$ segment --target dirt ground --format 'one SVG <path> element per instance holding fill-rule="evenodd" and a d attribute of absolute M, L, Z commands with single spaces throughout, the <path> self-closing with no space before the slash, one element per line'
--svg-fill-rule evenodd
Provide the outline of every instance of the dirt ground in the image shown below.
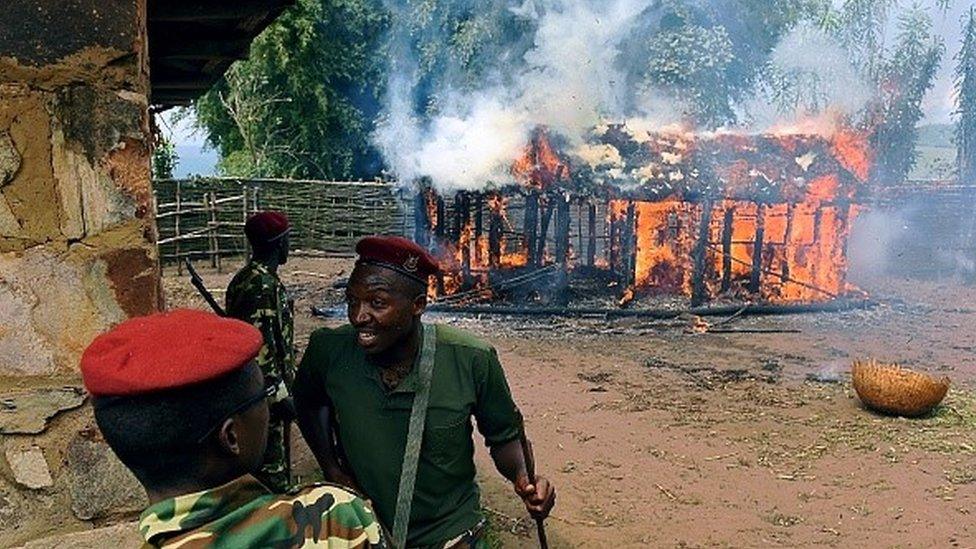
<path fill-rule="evenodd" d="M 547 524 L 552 547 L 659 546 L 694 547 L 815 546 L 976 547 L 976 387 L 976 289 L 952 282 L 922 282 L 878 278 L 855 281 L 881 303 L 877 308 L 838 313 L 738 318 L 722 327 L 743 330 L 790 330 L 777 333 L 692 334 L 685 319 L 666 321 L 480 318 L 431 315 L 430 320 L 456 325 L 478 333 L 496 346 L 535 447 L 539 472 L 554 480 L 559 502 Z M 944 404 L 928 417 L 910 420 L 879 416 L 863 409 L 850 387 L 849 362 L 859 356 L 890 360 L 952 378 L 953 385 Z M 295 258 L 282 268 L 282 276 L 296 299 L 298 346 L 303 349 L 310 330 L 327 323 L 310 315 L 310 306 L 339 303 L 342 294 L 331 285 L 351 270 L 349 259 Z M 505 547 L 532 547 L 535 526 L 526 519 L 508 484 L 494 471 L 484 450 L 478 454 L 485 504 Z M 164 278 L 169 306 L 204 306 L 186 280 L 170 268 Z M 226 262 L 223 274 L 202 268 L 208 287 L 223 288 L 239 263 Z M 314 477 L 314 464 L 299 442 L 296 471 Z"/>

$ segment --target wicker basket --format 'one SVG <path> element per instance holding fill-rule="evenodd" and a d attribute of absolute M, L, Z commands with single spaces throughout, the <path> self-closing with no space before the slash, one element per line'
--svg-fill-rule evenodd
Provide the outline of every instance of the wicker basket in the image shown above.
<path fill-rule="evenodd" d="M 855 360 L 852 367 L 852 380 L 854 388 L 862 402 L 868 407 L 882 413 L 911 417 L 920 416 L 928 412 L 941 402 L 945 396 L 950 384 L 947 376 L 940 379 L 903 368 L 896 364 L 881 364 L 872 359 L 865 362 Z"/>

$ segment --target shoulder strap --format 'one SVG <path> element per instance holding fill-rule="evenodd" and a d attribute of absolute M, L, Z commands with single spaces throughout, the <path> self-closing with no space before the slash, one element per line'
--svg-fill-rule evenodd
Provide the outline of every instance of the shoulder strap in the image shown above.
<path fill-rule="evenodd" d="M 428 324 L 422 324 L 423 340 L 418 366 L 419 382 L 412 406 L 409 422 L 407 440 L 402 465 L 393 526 L 393 539 L 394 547 L 401 549 L 406 547 L 407 532 L 425 423 L 436 349 L 436 326 Z"/>

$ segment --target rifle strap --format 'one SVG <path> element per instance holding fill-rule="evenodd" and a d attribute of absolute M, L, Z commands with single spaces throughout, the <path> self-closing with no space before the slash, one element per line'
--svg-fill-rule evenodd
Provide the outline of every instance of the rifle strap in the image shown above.
<path fill-rule="evenodd" d="M 408 527 L 425 424 L 436 348 L 436 325 L 422 324 L 423 339 L 418 366 L 418 374 L 419 380 L 412 406 L 405 449 L 402 464 L 393 525 L 393 542 L 395 548 L 402 549 L 406 547 Z"/>

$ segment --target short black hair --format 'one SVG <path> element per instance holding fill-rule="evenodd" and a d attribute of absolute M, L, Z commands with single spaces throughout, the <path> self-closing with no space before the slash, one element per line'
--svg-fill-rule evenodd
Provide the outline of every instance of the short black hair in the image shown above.
<path fill-rule="evenodd" d="M 95 419 L 106 441 L 121 461 L 145 484 L 164 486 L 175 484 L 200 473 L 206 445 L 196 442 L 243 402 L 255 395 L 251 381 L 256 364 L 252 362 L 245 366 L 213 380 L 184 387 L 135 396 L 117 397 L 94 397 L 93 404 Z"/>

